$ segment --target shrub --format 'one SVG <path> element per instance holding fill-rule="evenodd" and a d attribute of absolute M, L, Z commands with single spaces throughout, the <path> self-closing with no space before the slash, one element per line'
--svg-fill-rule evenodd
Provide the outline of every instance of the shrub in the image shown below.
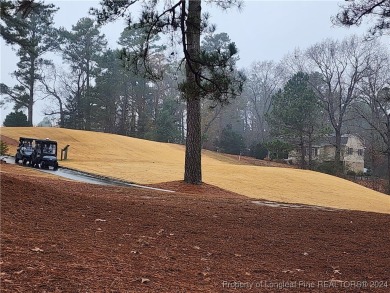
<path fill-rule="evenodd" d="M 2 141 L 0 141 L 0 155 L 6 155 L 8 153 L 9 149 L 9 148 L 6 142 Z"/>
<path fill-rule="evenodd" d="M 277 139 L 277 140 L 270 141 L 265 144 L 265 146 L 269 151 L 271 160 L 285 159 L 289 158 L 288 157 L 289 152 L 293 150 L 293 148 L 290 144 L 283 141 Z"/>
<path fill-rule="evenodd" d="M 356 176 L 362 177 L 365 176 L 364 172 L 362 171 L 358 171 L 357 173 L 356 171 Z"/>
<path fill-rule="evenodd" d="M 3 124 L 5 127 L 25 127 L 30 126 L 28 122 L 27 117 L 22 111 L 17 111 L 9 113 L 7 116 L 6 116 L 4 121 Z"/>
<path fill-rule="evenodd" d="M 268 150 L 263 144 L 259 143 L 253 146 L 252 146 L 250 154 L 251 156 L 257 158 L 255 159 L 260 159 L 262 160 L 266 158 L 268 154 Z"/>
<path fill-rule="evenodd" d="M 232 125 L 228 124 L 222 131 L 221 134 L 220 139 L 216 141 L 215 146 L 221 149 L 225 153 L 237 155 L 241 154 L 241 153 L 245 148 L 245 144 L 243 138 L 240 134 L 236 132 L 232 129 Z"/>
<path fill-rule="evenodd" d="M 342 164 L 336 164 L 335 162 L 329 161 L 331 162 L 324 162 L 316 164 L 313 169 L 316 171 L 323 173 L 327 173 L 326 174 L 339 176 L 343 174 L 343 168 Z"/>

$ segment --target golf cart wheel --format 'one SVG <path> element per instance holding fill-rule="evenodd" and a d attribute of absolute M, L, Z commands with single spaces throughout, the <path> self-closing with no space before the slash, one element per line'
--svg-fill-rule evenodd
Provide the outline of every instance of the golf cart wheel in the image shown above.
<path fill-rule="evenodd" d="M 15 164 L 17 164 L 19 160 L 16 155 L 15 157 Z"/>
<path fill-rule="evenodd" d="M 27 164 L 27 160 L 25 159 L 23 159 L 22 164 L 25 166 Z"/>
<path fill-rule="evenodd" d="M 45 163 L 43 162 L 40 163 L 40 168 L 43 169 L 45 169 Z"/>
<path fill-rule="evenodd" d="M 58 163 L 55 163 L 54 167 L 53 168 L 54 171 L 57 171 L 58 169 Z"/>

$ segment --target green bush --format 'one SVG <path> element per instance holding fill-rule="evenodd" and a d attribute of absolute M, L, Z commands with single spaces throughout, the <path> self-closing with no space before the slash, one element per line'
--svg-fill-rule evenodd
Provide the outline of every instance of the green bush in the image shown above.
<path fill-rule="evenodd" d="M 289 152 L 293 150 L 293 148 L 290 144 L 280 140 L 277 139 L 272 141 L 267 142 L 264 146 L 269 150 L 271 160 L 280 160 L 287 159 L 288 157 Z"/>
<path fill-rule="evenodd" d="M 22 111 L 17 111 L 9 113 L 7 116 L 6 116 L 4 121 L 3 124 L 5 127 L 26 127 L 30 126 L 28 122 L 27 117 Z"/>
<path fill-rule="evenodd" d="M 335 162 L 329 161 L 331 162 L 325 162 L 319 163 L 314 166 L 313 167 L 314 170 L 322 173 L 326 173 L 326 174 L 339 176 L 343 174 L 343 168 L 342 164 L 336 164 Z"/>
<path fill-rule="evenodd" d="M 4 141 L 0 141 L 0 155 L 6 155 L 8 153 L 9 149 L 8 145 Z"/>
<path fill-rule="evenodd" d="M 365 175 L 363 171 L 358 171 L 360 172 L 356 172 L 356 176 L 357 176 L 361 177 Z"/>
<path fill-rule="evenodd" d="M 262 160 L 267 157 L 268 153 L 268 150 L 263 144 L 259 143 L 251 147 L 251 151 L 250 154 L 251 156 L 257 158 L 255 159 L 260 159 Z"/>
<path fill-rule="evenodd" d="M 231 124 L 228 124 L 222 131 L 220 137 L 220 139 L 215 142 L 215 146 L 222 150 L 222 152 L 230 154 L 238 155 L 242 153 L 245 149 L 245 144 L 242 135 L 241 135 L 233 130 Z"/>

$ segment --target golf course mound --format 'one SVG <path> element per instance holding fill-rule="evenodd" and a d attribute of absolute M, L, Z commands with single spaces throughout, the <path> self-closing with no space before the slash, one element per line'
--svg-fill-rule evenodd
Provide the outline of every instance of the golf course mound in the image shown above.
<path fill-rule="evenodd" d="M 278 167 L 270 167 L 239 164 L 231 160 L 217 159 L 221 156 L 212 155 L 209 151 L 205 151 L 202 158 L 203 181 L 211 185 L 255 199 L 286 203 L 302 204 L 342 209 L 355 210 L 390 214 L 390 196 L 377 192 L 340 178 L 312 171 Z M 59 149 L 58 154 L 60 158 L 60 149 L 70 144 L 67 161 L 60 161 L 60 166 L 67 167 L 100 175 L 108 176 L 136 183 L 149 185 L 181 180 L 184 173 L 184 146 L 180 145 L 150 141 L 112 134 L 59 128 L 17 127 L 1 127 L 2 136 L 16 140 L 21 136 L 57 140 Z M 9 153 L 14 154 L 17 147 L 11 144 Z"/>

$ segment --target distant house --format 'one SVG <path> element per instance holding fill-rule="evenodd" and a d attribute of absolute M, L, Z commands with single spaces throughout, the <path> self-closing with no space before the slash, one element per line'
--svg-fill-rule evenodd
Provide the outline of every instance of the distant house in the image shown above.
<path fill-rule="evenodd" d="M 362 173 L 364 170 L 364 143 L 359 137 L 354 135 L 349 134 L 347 135 L 343 135 L 341 139 L 341 160 L 346 170 L 353 171 L 357 173 Z M 329 162 L 334 161 L 335 153 L 335 136 L 329 136 L 331 137 L 326 137 L 313 144 L 311 152 L 312 152 L 312 160 L 319 162 Z M 299 152 L 294 151 L 289 154 L 289 160 L 295 163 L 299 163 Z M 308 150 L 305 151 L 308 153 Z"/>

